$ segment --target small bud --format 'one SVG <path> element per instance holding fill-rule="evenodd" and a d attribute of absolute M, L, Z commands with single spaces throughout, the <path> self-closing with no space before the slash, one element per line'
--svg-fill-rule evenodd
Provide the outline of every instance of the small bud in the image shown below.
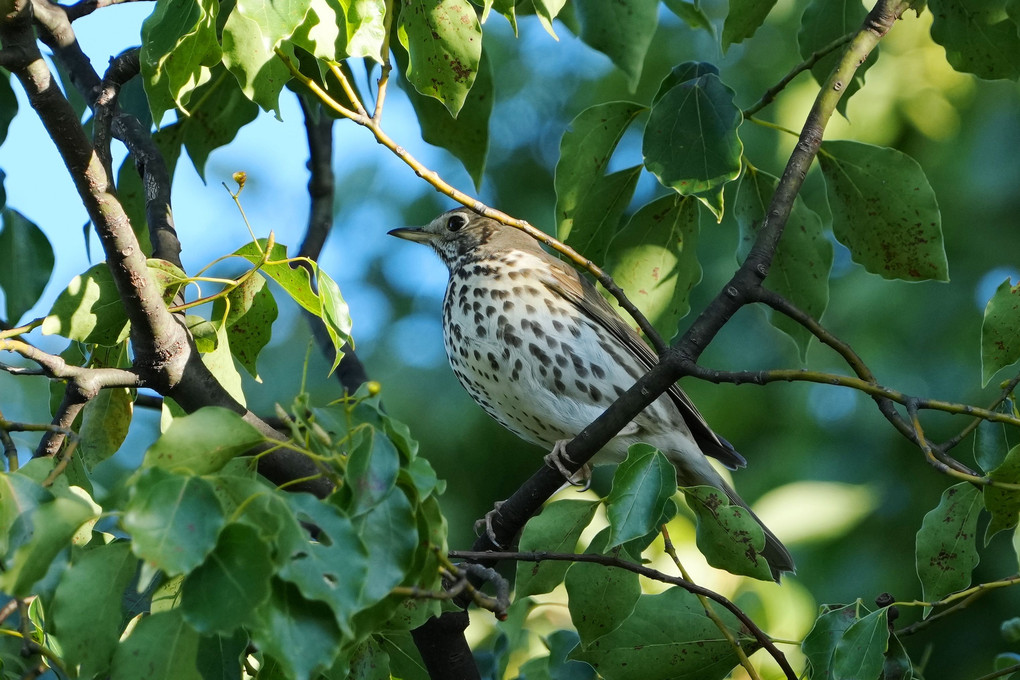
<path fill-rule="evenodd" d="M 381 384 L 377 381 L 367 381 L 366 385 L 369 396 L 374 396 L 378 395 L 381 391 Z"/>
<path fill-rule="evenodd" d="M 246 180 L 246 173 L 243 171 L 236 171 L 232 176 L 233 180 L 238 184 L 238 191 L 242 190 L 245 184 Z"/>

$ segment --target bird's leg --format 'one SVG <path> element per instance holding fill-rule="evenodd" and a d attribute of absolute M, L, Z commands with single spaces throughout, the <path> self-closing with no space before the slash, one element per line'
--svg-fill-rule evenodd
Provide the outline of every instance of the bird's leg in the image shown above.
<path fill-rule="evenodd" d="M 591 466 L 586 463 L 576 472 L 571 472 L 566 465 L 573 464 L 566 452 L 566 445 L 572 440 L 565 439 L 555 442 L 553 450 L 543 458 L 548 467 L 558 470 L 570 485 L 582 487 L 579 491 L 585 491 L 590 488 L 591 480 Z"/>

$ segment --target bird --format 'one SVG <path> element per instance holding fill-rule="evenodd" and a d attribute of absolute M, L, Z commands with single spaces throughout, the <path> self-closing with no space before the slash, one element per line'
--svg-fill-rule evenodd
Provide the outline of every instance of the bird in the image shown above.
<path fill-rule="evenodd" d="M 433 248 L 450 272 L 442 307 L 442 324 L 445 349 L 456 377 L 476 403 L 505 428 L 526 441 L 553 451 L 545 460 L 569 476 L 560 459 L 565 444 L 603 412 L 657 362 L 655 352 L 606 301 L 594 286 L 573 268 L 546 252 L 532 235 L 463 206 L 443 213 L 424 226 L 393 229 L 388 234 Z M 679 486 L 709 485 L 723 491 L 732 503 L 746 509 L 765 531 L 765 545 L 761 553 L 777 582 L 783 573 L 795 571 L 792 556 L 776 535 L 762 523 L 707 459 L 713 457 L 732 470 L 747 463 L 728 441 L 714 433 L 685 393 L 676 384 L 641 412 L 592 458 L 594 464 L 621 462 L 632 444 L 643 441 L 662 451 L 674 466 Z"/>

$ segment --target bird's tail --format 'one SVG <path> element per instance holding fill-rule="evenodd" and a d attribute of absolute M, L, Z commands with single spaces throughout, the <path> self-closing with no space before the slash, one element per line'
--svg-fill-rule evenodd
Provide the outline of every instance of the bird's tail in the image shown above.
<path fill-rule="evenodd" d="M 783 573 L 791 573 L 795 572 L 794 560 L 788 550 L 779 539 L 755 514 L 735 490 L 712 469 L 710 474 L 706 474 L 707 470 L 692 474 L 690 470 L 685 472 L 678 467 L 677 474 L 677 481 L 679 486 L 692 486 L 706 484 L 718 488 L 726 494 L 732 505 L 736 505 L 746 510 L 762 529 L 765 536 L 765 545 L 760 553 L 769 566 L 773 579 L 778 583 Z"/>

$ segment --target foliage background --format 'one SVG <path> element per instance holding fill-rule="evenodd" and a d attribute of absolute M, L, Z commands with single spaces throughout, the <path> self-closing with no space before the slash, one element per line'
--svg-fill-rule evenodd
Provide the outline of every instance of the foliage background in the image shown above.
<path fill-rule="evenodd" d="M 952 71 L 927 34 L 931 14 L 908 15 L 882 43 L 880 57 L 847 107 L 847 118 L 830 125 L 825 139 L 848 138 L 901 149 L 920 162 L 939 198 L 951 283 L 885 281 L 864 272 L 837 243 L 826 324 L 865 357 L 882 383 L 916 394 L 978 404 L 992 400 L 996 384 L 980 390 L 980 327 L 984 303 L 1007 275 L 1020 279 L 1020 157 L 1020 91 L 1013 81 L 982 81 Z M 741 585 L 697 567 L 695 553 L 683 552 L 698 581 L 729 593 L 754 615 L 756 598 L 767 610 L 763 627 L 801 637 L 818 604 L 871 599 L 885 591 L 903 600 L 921 597 L 913 560 L 914 533 L 949 481 L 925 464 L 920 453 L 892 430 L 864 395 L 820 385 L 716 386 L 690 381 L 683 385 L 711 424 L 749 458 L 749 467 L 735 478 L 742 495 L 752 502 L 763 495 L 762 517 L 792 548 L 800 571 L 779 590 L 761 584 Z M 438 311 L 446 274 L 429 252 L 383 236 L 393 226 L 423 223 L 451 205 L 351 123 L 336 127 L 338 189 L 335 225 L 321 265 L 335 277 L 351 307 L 358 355 L 382 388 L 388 411 L 411 425 L 426 457 L 450 484 L 441 504 L 450 521 L 451 547 L 469 547 L 472 522 L 509 493 L 540 464 L 540 454 L 491 422 L 458 387 L 442 353 Z M 479 196 L 487 203 L 547 229 L 553 223 L 553 175 L 560 137 L 573 117 L 593 103 L 618 99 L 648 101 L 672 66 L 688 59 L 714 62 L 745 108 L 800 60 L 795 42 L 802 4 L 781 0 L 754 38 L 723 53 L 708 34 L 688 28 L 665 8 L 636 91 L 630 93 L 624 76 L 557 22 L 557 43 L 531 17 L 521 18 L 519 39 L 495 12 L 484 26 L 495 82 L 491 146 Z M 178 166 L 175 191 L 176 222 L 189 270 L 248 241 L 243 225 L 219 182 L 242 169 L 250 178 L 242 198 L 258 234 L 274 229 L 280 242 L 296 245 L 306 221 L 304 150 L 299 112 L 285 91 L 282 124 L 266 114 L 228 147 L 212 153 L 204 186 L 186 161 Z M 80 227 L 86 220 L 64 170 L 30 150 L 37 133 L 15 126 L 0 153 L 9 203 L 45 229 L 57 248 L 57 268 L 38 311 L 44 312 L 69 277 L 82 269 Z M 1020 651 L 998 634 L 998 624 L 1015 613 L 1019 597 L 1007 591 L 905 640 L 914 660 L 931 651 L 929 677 L 969 677 L 988 672 L 987 660 L 1000 651 Z M 757 312 L 744 311 L 728 325 L 701 360 L 707 366 L 737 370 L 799 366 L 796 348 Z M 259 360 L 264 382 L 245 386 L 253 412 L 271 413 L 274 402 L 288 403 L 298 386 L 309 333 L 292 308 L 277 322 L 273 343 Z M 698 248 L 705 276 L 691 298 L 695 311 L 714 294 L 735 268 L 736 226 L 728 214 L 720 225 L 704 217 Z M 455 158 L 420 141 L 407 99 L 394 87 L 387 104 L 386 124 L 391 136 L 453 184 L 466 190 L 472 183 Z M 137 43 L 141 11 L 113 6 L 75 24 L 80 36 L 96 29 L 95 48 L 85 47 L 102 73 L 115 17 L 125 45 Z M 741 128 L 746 154 L 778 176 L 796 138 L 745 121 Z M 0 372 L 0 390 L 8 419 L 46 411 L 46 381 L 17 380 Z M 817 86 L 804 74 L 761 117 L 798 130 Z M 127 444 L 102 470 L 110 481 L 124 473 L 154 435 L 157 417 L 139 412 Z M 975 572 L 974 582 L 997 579 L 1018 570 L 1008 536 L 999 534 Z M 308 371 L 313 396 L 337 396 L 326 362 L 313 351 Z M 828 211 L 817 170 L 807 179 L 802 198 L 823 217 Z M 611 170 L 640 161 L 640 137 L 632 132 L 622 142 Z M 963 420 L 928 415 L 927 428 L 935 440 L 955 434 Z M 816 369 L 841 367 L 814 343 L 807 360 Z M 707 0 L 701 6 L 720 28 L 727 3 Z M 632 204 L 639 205 L 651 198 L 654 182 L 646 176 Z M 810 480 L 840 485 L 813 491 Z M 911 610 L 900 621 L 913 621 L 921 611 Z M 41 205 L 31 191 L 51 197 Z"/>

